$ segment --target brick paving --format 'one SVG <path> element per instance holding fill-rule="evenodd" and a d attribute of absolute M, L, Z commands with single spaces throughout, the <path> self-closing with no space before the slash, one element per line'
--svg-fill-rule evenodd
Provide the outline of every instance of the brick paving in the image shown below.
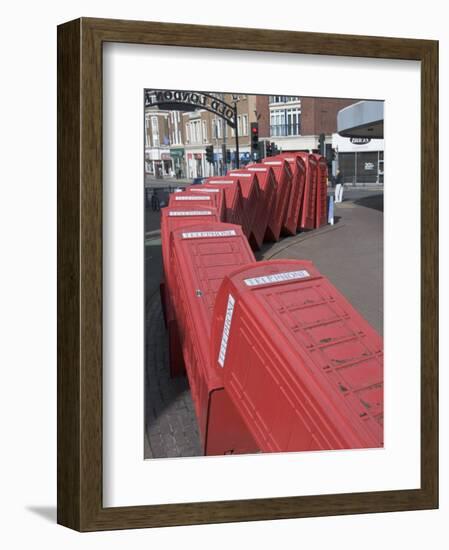
<path fill-rule="evenodd" d="M 181 457 L 201 455 L 201 445 L 194 410 L 186 377 L 170 378 L 168 355 L 168 339 L 163 320 L 161 305 L 158 292 L 150 298 L 146 321 L 145 378 L 145 403 L 146 433 L 148 442 L 146 458 Z"/>

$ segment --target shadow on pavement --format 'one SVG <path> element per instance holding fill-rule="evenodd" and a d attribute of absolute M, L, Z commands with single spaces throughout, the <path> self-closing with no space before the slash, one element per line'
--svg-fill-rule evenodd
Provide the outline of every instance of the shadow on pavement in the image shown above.
<path fill-rule="evenodd" d="M 379 194 L 371 195 L 354 200 L 354 204 L 368 208 L 374 209 L 378 211 L 383 212 L 384 210 L 384 206 L 383 193 Z"/>

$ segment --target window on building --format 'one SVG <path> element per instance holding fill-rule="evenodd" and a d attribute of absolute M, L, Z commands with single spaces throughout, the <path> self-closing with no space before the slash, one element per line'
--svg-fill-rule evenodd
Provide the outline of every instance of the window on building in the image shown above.
<path fill-rule="evenodd" d="M 199 121 L 191 121 L 186 124 L 187 136 L 187 142 L 193 144 L 198 142 L 198 133 L 197 124 L 195 124 Z"/>
<path fill-rule="evenodd" d="M 151 134 L 150 129 L 151 131 L 150 121 L 149 117 L 146 117 L 145 120 L 145 145 L 146 147 L 150 147 L 151 145 Z"/>
<path fill-rule="evenodd" d="M 248 135 L 248 116 L 247 114 L 243 114 L 241 118 L 241 135 L 246 136 Z"/>
<path fill-rule="evenodd" d="M 214 120 L 213 118 L 214 136 L 215 138 L 220 139 L 222 136 L 222 120 L 217 118 L 215 118 Z"/>
<path fill-rule="evenodd" d="M 274 109 L 270 111 L 270 133 L 272 137 L 281 136 L 296 136 L 300 134 L 300 109 L 296 108 L 292 108 L 288 109 Z"/>
<path fill-rule="evenodd" d="M 181 124 L 181 122 L 180 112 L 176 111 L 176 118 L 177 136 L 177 144 L 182 144 Z"/>
<path fill-rule="evenodd" d="M 196 120 L 195 122 L 194 120 L 195 136 L 195 143 L 201 143 L 201 122 L 200 120 Z"/>
<path fill-rule="evenodd" d="M 238 115 L 237 119 L 237 123 L 238 131 L 239 136 L 247 136 L 248 134 L 248 117 L 247 113 L 242 115 Z M 233 128 L 232 130 L 232 136 L 236 135 L 235 134 L 235 132 Z"/>
<path fill-rule="evenodd" d="M 158 117 L 156 116 L 152 116 L 151 118 L 152 138 L 153 146 L 155 147 L 159 147 L 160 145 L 159 134 L 159 130 Z"/>
<path fill-rule="evenodd" d="M 299 96 L 269 96 L 269 101 L 271 104 L 284 103 L 288 103 L 297 102 L 301 99 L 300 98 Z"/>
<path fill-rule="evenodd" d="M 187 134 L 187 138 L 189 143 L 201 143 L 201 121 L 199 120 L 195 120 L 190 122 L 186 124 Z"/>
<path fill-rule="evenodd" d="M 203 143 L 206 143 L 208 138 L 207 135 L 207 125 L 205 120 L 203 120 L 202 123 L 202 137 Z"/>
<path fill-rule="evenodd" d="M 170 130 L 170 143 L 175 145 L 176 141 L 176 129 L 175 114 L 174 112 L 170 112 L 169 116 L 170 124 L 169 126 Z"/>
<path fill-rule="evenodd" d="M 181 142 L 180 136 L 179 111 L 170 111 L 170 145 L 179 145 Z"/>

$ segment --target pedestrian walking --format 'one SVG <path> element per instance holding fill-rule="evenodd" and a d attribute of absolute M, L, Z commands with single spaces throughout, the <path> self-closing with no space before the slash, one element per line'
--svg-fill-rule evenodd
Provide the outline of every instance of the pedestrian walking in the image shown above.
<path fill-rule="evenodd" d="M 340 170 L 337 170 L 337 173 L 335 179 L 335 203 L 341 203 L 343 198 L 343 176 Z"/>
<path fill-rule="evenodd" d="M 157 190 L 155 189 L 154 188 L 151 198 L 151 202 L 152 210 L 155 211 L 159 211 L 160 209 L 160 201 Z"/>

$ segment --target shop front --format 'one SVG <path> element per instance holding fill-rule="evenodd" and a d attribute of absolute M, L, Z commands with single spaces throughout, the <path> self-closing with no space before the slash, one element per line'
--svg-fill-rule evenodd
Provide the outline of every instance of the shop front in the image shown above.
<path fill-rule="evenodd" d="M 172 163 L 172 159 L 170 155 L 170 153 L 166 152 L 161 154 L 161 159 L 162 177 L 170 177 L 174 175 L 174 172 Z"/>
<path fill-rule="evenodd" d="M 176 178 L 180 179 L 186 177 L 185 154 L 184 148 L 172 148 L 170 151 L 170 155 L 171 157 L 173 170 Z"/>
<path fill-rule="evenodd" d="M 332 146 L 336 154 L 336 167 L 340 170 L 345 184 L 361 186 L 376 185 L 380 186 L 384 184 L 384 139 L 359 138 L 355 137 L 343 137 L 334 133 Z"/>
<path fill-rule="evenodd" d="M 203 154 L 199 152 L 192 152 L 187 154 L 188 170 L 188 177 L 191 178 L 203 177 L 205 174 L 203 167 L 204 160 L 203 159 Z"/>

